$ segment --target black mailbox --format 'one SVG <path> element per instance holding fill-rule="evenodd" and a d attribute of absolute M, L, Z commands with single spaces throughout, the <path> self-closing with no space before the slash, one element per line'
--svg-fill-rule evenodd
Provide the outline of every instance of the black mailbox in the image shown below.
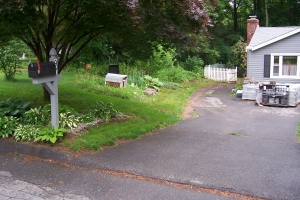
<path fill-rule="evenodd" d="M 109 68 L 109 73 L 119 74 L 119 65 L 110 65 Z"/>
<path fill-rule="evenodd" d="M 40 65 L 40 70 L 37 63 L 30 63 L 28 66 L 28 74 L 30 78 L 36 78 L 50 76 L 55 76 L 56 74 L 56 66 L 54 62 L 41 62 Z"/>

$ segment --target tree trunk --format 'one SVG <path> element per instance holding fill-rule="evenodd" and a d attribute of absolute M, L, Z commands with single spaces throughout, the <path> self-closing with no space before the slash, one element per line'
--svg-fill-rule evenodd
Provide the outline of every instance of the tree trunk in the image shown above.
<path fill-rule="evenodd" d="M 238 18 L 237 13 L 238 8 L 238 4 L 237 4 L 236 0 L 234 0 L 234 6 L 233 7 L 234 11 L 233 15 L 234 13 L 233 19 L 234 17 L 234 32 L 237 32 L 238 26 L 238 20 L 237 22 Z"/>
<path fill-rule="evenodd" d="M 42 85 L 44 97 L 44 100 L 50 103 L 50 94 L 44 86 Z"/>
<path fill-rule="evenodd" d="M 265 11 L 266 23 L 266 27 L 268 27 L 268 4 L 267 0 L 265 0 Z"/>

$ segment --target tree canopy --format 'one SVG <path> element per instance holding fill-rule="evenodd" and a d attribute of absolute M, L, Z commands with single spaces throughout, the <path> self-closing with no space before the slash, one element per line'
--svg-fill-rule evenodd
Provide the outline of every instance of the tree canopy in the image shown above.
<path fill-rule="evenodd" d="M 189 56 L 197 55 L 207 63 L 219 62 L 227 63 L 232 56 L 231 47 L 239 40 L 241 35 L 245 40 L 247 19 L 249 15 L 257 15 L 261 26 L 291 26 L 300 25 L 300 0 L 294 0 L 171 0 L 52 0 L 0 0 L 0 43 L 14 37 L 21 39 L 37 56 L 40 61 L 47 61 L 49 57 L 48 52 L 53 46 L 59 53 L 59 73 L 71 61 L 81 55 L 82 50 L 88 46 L 93 40 L 93 45 L 99 44 L 104 51 L 106 45 L 110 46 L 114 52 L 125 52 L 133 58 L 149 58 L 152 51 L 152 44 L 160 44 L 166 46 L 170 44 L 176 48 L 177 53 L 183 61 Z"/>
<path fill-rule="evenodd" d="M 149 46 L 149 42 L 154 41 L 172 42 L 188 40 L 189 33 L 201 33 L 205 32 L 207 26 L 211 25 L 211 21 L 209 17 L 208 8 L 216 5 L 217 0 L 175 0 L 171 1 L 167 0 L 99 0 L 0 0 L 0 37 L 4 38 L 9 35 L 21 39 L 34 53 L 38 57 L 39 61 L 45 61 L 49 59 L 49 51 L 53 46 L 59 53 L 59 62 L 58 64 L 59 72 L 86 47 L 89 42 L 95 38 L 105 38 L 114 43 L 120 45 L 130 51 L 137 51 Z"/>

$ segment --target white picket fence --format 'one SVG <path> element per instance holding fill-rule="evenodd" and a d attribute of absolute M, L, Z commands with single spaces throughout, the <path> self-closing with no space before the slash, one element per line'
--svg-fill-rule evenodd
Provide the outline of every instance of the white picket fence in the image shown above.
<path fill-rule="evenodd" d="M 237 67 L 234 69 L 223 68 L 219 68 L 211 67 L 211 65 L 208 65 L 204 67 L 204 74 L 205 78 L 211 79 L 217 81 L 235 82 L 237 81 Z"/>

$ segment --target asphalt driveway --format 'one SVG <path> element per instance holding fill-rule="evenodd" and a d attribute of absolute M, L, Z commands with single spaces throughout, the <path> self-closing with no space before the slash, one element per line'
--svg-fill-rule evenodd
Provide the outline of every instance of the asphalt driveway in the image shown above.
<path fill-rule="evenodd" d="M 191 103 L 194 109 L 198 113 L 199 117 L 188 119 L 136 141 L 130 142 L 94 155 L 80 157 L 75 161 L 78 165 L 98 167 L 156 178 L 208 188 L 231 191 L 231 192 L 269 199 L 300 199 L 300 146 L 297 142 L 297 125 L 300 118 L 299 106 L 295 108 L 267 107 L 256 106 L 253 101 L 244 101 L 239 98 L 230 96 L 232 85 L 225 85 L 205 90 L 198 90 L 191 98 Z"/>
<path fill-rule="evenodd" d="M 20 151 L 24 154 L 30 154 L 57 160 L 86 168 L 106 170 L 136 175 L 149 178 L 205 188 L 215 189 L 221 191 L 229 191 L 233 193 L 268 199 L 283 199 L 296 200 L 300 199 L 300 146 L 297 142 L 297 127 L 300 116 L 300 106 L 295 108 L 265 107 L 256 106 L 253 101 L 245 101 L 230 95 L 233 85 L 219 85 L 214 87 L 197 90 L 190 99 L 190 104 L 194 110 L 194 117 L 183 121 L 175 125 L 157 131 L 141 138 L 95 154 L 76 157 L 52 150 L 32 147 L 10 146 L 2 142 L 0 151 Z"/>

